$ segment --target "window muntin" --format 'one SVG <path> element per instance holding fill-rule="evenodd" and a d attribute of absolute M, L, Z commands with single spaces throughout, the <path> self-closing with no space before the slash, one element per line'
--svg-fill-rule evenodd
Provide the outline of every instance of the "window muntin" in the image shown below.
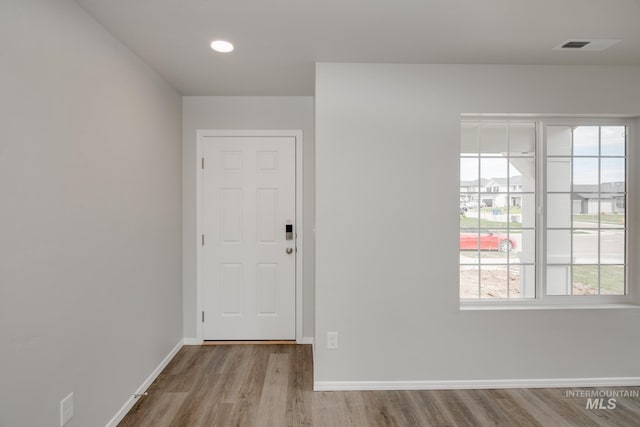
<path fill-rule="evenodd" d="M 542 120 L 483 120 L 463 120 L 461 124 L 460 225 L 460 299 L 466 301 L 568 302 L 567 297 L 590 295 L 589 299 L 576 298 L 582 301 L 612 301 L 628 294 L 626 283 L 626 242 L 627 238 L 626 211 L 627 187 L 626 182 L 627 126 L 614 121 L 592 120 L 575 125 L 544 125 Z M 514 242 L 515 248 L 502 252 L 489 242 L 494 236 Z M 537 221 L 537 204 L 545 207 Z M 543 179 L 536 181 L 536 170 Z M 546 137 L 538 142 L 539 135 Z"/>

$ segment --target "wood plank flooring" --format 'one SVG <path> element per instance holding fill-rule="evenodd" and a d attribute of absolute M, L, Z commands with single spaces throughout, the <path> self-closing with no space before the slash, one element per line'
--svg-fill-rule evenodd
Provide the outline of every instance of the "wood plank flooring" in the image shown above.
<path fill-rule="evenodd" d="M 618 398 L 616 409 L 586 409 L 586 398 L 565 396 L 568 389 L 507 389 L 483 390 L 326 392 L 313 392 L 313 374 L 311 345 L 228 345 L 224 346 L 184 346 L 121 423 L 120 427 L 152 427 L 267 426 L 325 426 L 329 427 L 352 426 L 510 426 L 558 427 L 569 426 L 592 427 L 605 426 L 640 427 L 640 398 Z M 636 388 L 609 388 L 605 390 L 640 390 Z"/>

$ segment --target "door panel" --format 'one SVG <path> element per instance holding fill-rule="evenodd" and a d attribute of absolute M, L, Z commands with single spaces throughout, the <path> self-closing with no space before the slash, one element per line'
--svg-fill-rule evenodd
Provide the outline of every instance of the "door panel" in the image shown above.
<path fill-rule="evenodd" d="M 483 250 L 489 250 L 493 249 L 495 239 L 489 234 L 485 233 L 481 233 L 480 238 L 480 249 Z"/>
<path fill-rule="evenodd" d="M 204 340 L 295 339 L 295 240 L 285 240 L 286 224 L 295 225 L 295 137 L 206 137 L 202 146 L 205 167 L 202 171 L 202 230 L 205 236 L 202 257 L 202 270 L 205 318 L 204 327 Z"/>
<path fill-rule="evenodd" d="M 238 316 L 242 314 L 242 264 L 233 263 L 235 264 L 228 263 L 226 264 L 221 264 L 221 275 L 222 295 L 221 293 L 222 307 L 221 314 Z"/>
<path fill-rule="evenodd" d="M 221 198 L 220 204 L 222 208 L 222 240 L 226 243 L 240 243 L 242 239 L 242 201 L 243 197 L 241 189 L 223 189 L 221 192 L 222 197 Z"/>
<path fill-rule="evenodd" d="M 278 292 L 277 279 L 277 274 L 278 264 L 266 264 L 258 264 L 257 271 L 256 280 L 258 296 L 258 315 L 277 315 L 277 296 Z"/>
<path fill-rule="evenodd" d="M 277 225 L 278 189 L 257 189 L 257 225 L 258 243 L 276 243 L 277 233 Z"/>

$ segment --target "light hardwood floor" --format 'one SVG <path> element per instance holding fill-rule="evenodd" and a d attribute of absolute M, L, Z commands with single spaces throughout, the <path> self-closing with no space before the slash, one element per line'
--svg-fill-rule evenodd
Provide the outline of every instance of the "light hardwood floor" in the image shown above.
<path fill-rule="evenodd" d="M 640 398 L 619 398 L 615 409 L 586 409 L 586 398 L 566 397 L 566 389 L 507 389 L 485 390 L 408 391 L 312 392 L 313 373 L 311 347 L 306 345 L 228 345 L 224 346 L 184 346 L 148 390 L 148 395 L 140 399 L 119 426 L 152 427 L 173 426 L 195 427 L 204 426 L 421 426 L 538 426 L 542 427 L 585 426 L 640 426 Z M 640 390 L 640 388 L 609 388 L 606 390 Z"/>

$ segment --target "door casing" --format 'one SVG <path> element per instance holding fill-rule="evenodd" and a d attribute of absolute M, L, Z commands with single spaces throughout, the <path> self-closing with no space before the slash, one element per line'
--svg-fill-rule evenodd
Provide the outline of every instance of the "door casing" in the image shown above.
<path fill-rule="evenodd" d="M 196 133 L 196 233 L 192 240 L 196 246 L 196 278 L 197 282 L 196 297 L 196 324 L 197 340 L 201 343 L 204 338 L 202 316 L 204 301 L 202 270 L 203 260 L 203 252 L 201 243 L 202 223 L 203 176 L 202 171 L 203 144 L 207 137 L 295 137 L 295 205 L 296 219 L 295 228 L 296 232 L 295 273 L 295 288 L 296 292 L 295 305 L 295 319 L 296 341 L 300 344 L 303 340 L 303 229 L 303 218 L 302 214 L 303 200 L 303 135 L 302 130 L 242 130 L 198 129 Z"/>

